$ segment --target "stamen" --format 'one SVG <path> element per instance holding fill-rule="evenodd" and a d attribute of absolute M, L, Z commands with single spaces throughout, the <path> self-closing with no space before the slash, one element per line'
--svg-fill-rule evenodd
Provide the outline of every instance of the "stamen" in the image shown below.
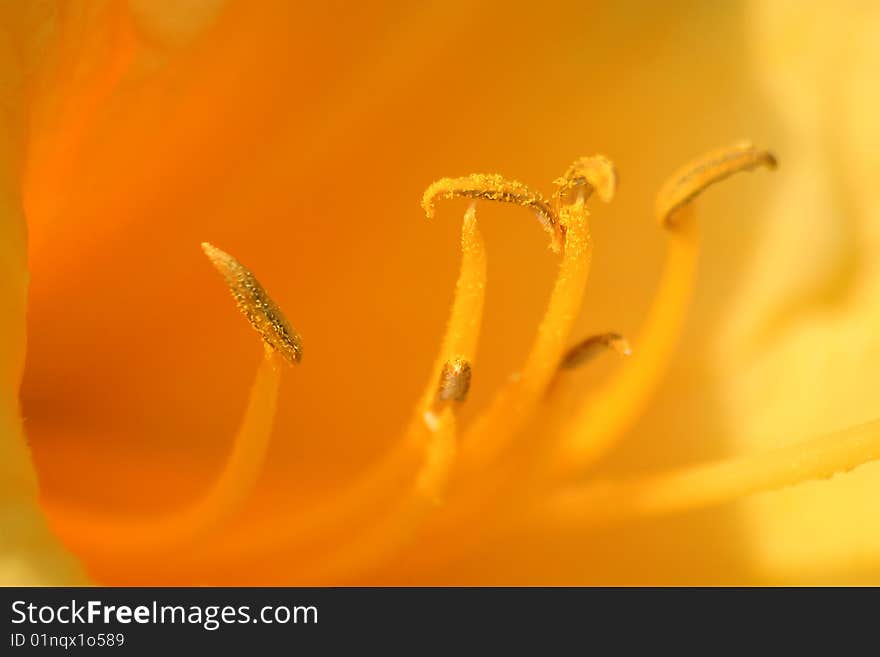
<path fill-rule="evenodd" d="M 291 326 L 281 311 L 268 295 L 251 271 L 230 255 L 204 241 L 202 245 L 204 252 L 224 278 L 238 307 L 268 346 L 278 351 L 288 363 L 293 364 L 300 362 L 302 358 L 302 343 L 300 335 Z"/>
<path fill-rule="evenodd" d="M 693 212 L 691 201 L 710 185 L 739 171 L 749 170 L 760 164 L 775 167 L 776 160 L 769 152 L 757 150 L 744 142 L 731 148 L 716 151 L 696 160 L 673 176 L 663 187 L 656 204 L 658 221 L 668 229 L 669 245 L 665 267 L 658 290 L 636 344 L 636 352 L 627 365 L 586 403 L 567 425 L 557 461 L 558 468 L 567 473 L 578 472 L 591 463 L 609 448 L 641 415 L 668 368 L 683 326 L 695 279 L 700 243 L 697 222 L 687 215 Z M 674 225 L 669 220 L 673 214 L 676 219 Z"/>
<path fill-rule="evenodd" d="M 551 250 L 558 252 L 565 239 L 565 230 L 557 214 L 550 204 L 537 192 L 518 181 L 506 179 L 497 174 L 473 174 L 464 177 L 440 179 L 429 186 L 423 195 L 422 206 L 429 219 L 434 218 L 436 199 L 467 198 L 478 199 L 515 204 L 532 210 L 551 237 Z"/>
<path fill-rule="evenodd" d="M 629 342 L 620 333 L 604 333 L 588 337 L 570 349 L 563 357 L 559 365 L 560 369 L 570 369 L 578 367 L 603 352 L 610 349 L 623 356 L 628 357 L 632 352 Z"/>
<path fill-rule="evenodd" d="M 207 492 L 196 502 L 180 510 L 155 519 L 131 520 L 101 518 L 80 510 L 61 508 L 57 511 L 62 532 L 70 531 L 69 539 L 74 544 L 87 546 L 91 553 L 121 552 L 160 555 L 200 539 L 237 512 L 251 491 L 263 467 L 272 431 L 280 383 L 281 358 L 292 364 L 298 361 L 302 353 L 301 339 L 289 326 L 282 313 L 248 270 L 231 256 L 208 244 L 203 244 L 204 251 L 225 277 L 238 306 L 263 338 L 265 353 L 252 386 L 247 406 L 225 467 Z"/>
<path fill-rule="evenodd" d="M 636 517 L 655 516 L 720 505 L 755 494 L 833 477 L 880 458 L 880 422 L 875 421 L 763 453 L 741 456 L 717 462 L 688 467 L 663 474 L 582 485 L 562 492 L 537 510 L 536 517 L 545 520 L 583 525 L 615 523 Z"/>
<path fill-rule="evenodd" d="M 676 214 L 681 208 L 689 203 L 709 186 L 739 172 L 751 170 L 762 165 L 772 169 L 777 168 L 777 159 L 768 151 L 756 149 L 750 142 L 741 142 L 731 146 L 713 151 L 698 158 L 683 166 L 670 177 L 658 195 L 655 207 L 655 214 L 659 222 L 665 227 L 671 226 Z"/>
<path fill-rule="evenodd" d="M 445 402 L 450 401 L 461 402 L 466 399 L 470 387 L 471 377 L 471 366 L 469 362 L 460 358 L 456 358 L 444 364 L 437 392 L 437 398 L 438 402 Z"/>

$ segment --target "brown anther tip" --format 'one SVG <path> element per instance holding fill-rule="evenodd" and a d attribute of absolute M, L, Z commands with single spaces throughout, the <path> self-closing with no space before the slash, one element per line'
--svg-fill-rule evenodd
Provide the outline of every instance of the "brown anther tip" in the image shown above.
<path fill-rule="evenodd" d="M 583 186 L 587 187 L 587 197 L 593 190 L 605 204 L 612 200 L 616 191 L 618 177 L 616 169 L 611 160 L 602 155 L 580 157 L 573 162 L 562 176 L 554 181 L 558 188 L 554 195 L 554 199 L 561 200 L 572 193 L 577 188 Z"/>
<path fill-rule="evenodd" d="M 425 191 L 422 198 L 421 205 L 428 219 L 434 218 L 437 199 L 446 200 L 456 198 L 466 198 L 476 200 L 485 200 L 519 205 L 533 211 L 541 224 L 551 237 L 551 248 L 558 253 L 564 243 L 565 231 L 553 207 L 538 193 L 519 181 L 507 179 L 497 174 L 473 174 L 456 178 L 443 178 L 432 183 Z"/>
<path fill-rule="evenodd" d="M 303 349 L 301 337 L 289 323 L 283 313 L 260 284 L 252 272 L 232 256 L 207 242 L 203 242 L 201 246 L 205 254 L 223 277 L 238 307 L 261 337 L 267 347 L 279 353 L 289 364 L 301 362 Z"/>
<path fill-rule="evenodd" d="M 771 170 L 776 168 L 778 164 L 776 157 L 768 151 L 758 149 L 748 142 L 742 142 L 710 152 L 688 163 L 673 174 L 662 187 L 655 204 L 655 215 L 660 224 L 665 227 L 673 226 L 675 214 L 711 185 L 739 172 L 751 170 L 759 166 L 765 166 Z"/>
<path fill-rule="evenodd" d="M 472 370 L 469 361 L 459 358 L 455 358 L 445 363 L 442 370 L 438 387 L 437 396 L 437 402 L 462 402 L 466 399 L 470 386 Z"/>
<path fill-rule="evenodd" d="M 572 369 L 578 367 L 603 352 L 610 349 L 623 356 L 630 356 L 633 352 L 627 339 L 618 333 L 610 332 L 590 336 L 573 347 L 564 355 L 560 363 L 560 369 Z"/>

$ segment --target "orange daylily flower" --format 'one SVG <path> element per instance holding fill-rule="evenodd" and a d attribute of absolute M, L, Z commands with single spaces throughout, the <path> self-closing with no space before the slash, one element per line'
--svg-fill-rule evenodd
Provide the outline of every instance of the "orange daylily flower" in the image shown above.
<path fill-rule="evenodd" d="M 867 509 L 880 484 L 880 413 L 866 384 L 875 354 L 871 253 L 877 210 L 868 186 L 876 161 L 874 67 L 880 12 L 863 8 L 790 15 L 772 3 L 658 8 L 599 3 L 517 9 L 491 2 L 358 9 L 208 0 L 199 3 L 95 2 L 4 9 L 3 76 L 16 80 L 1 127 L 3 301 L 0 428 L 6 467 L 3 498 L 12 529 L 0 551 L 0 577 L 9 582 L 143 584 L 615 584 L 873 582 L 880 574 L 880 527 Z M 735 177 L 702 195 L 707 186 L 740 171 L 776 164 L 768 152 L 740 142 L 672 171 L 683 162 L 743 133 L 781 156 L 780 172 Z M 845 61 L 828 57 L 834 39 L 812 37 L 817 25 L 862 47 Z M 249 321 L 235 318 L 200 243 Z"/>

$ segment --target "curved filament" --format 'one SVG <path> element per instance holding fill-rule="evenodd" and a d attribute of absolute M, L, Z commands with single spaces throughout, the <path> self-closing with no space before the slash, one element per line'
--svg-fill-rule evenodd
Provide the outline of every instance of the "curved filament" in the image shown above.
<path fill-rule="evenodd" d="M 200 539 L 237 512 L 251 491 L 263 466 L 272 431 L 279 391 L 281 362 L 296 363 L 302 356 L 302 344 L 299 336 L 290 326 L 284 315 L 249 269 L 228 254 L 204 242 L 203 250 L 224 278 L 239 308 L 262 338 L 265 354 L 251 389 L 247 407 L 234 441 L 231 453 L 223 470 L 209 490 L 196 502 L 185 508 L 154 519 L 119 519 L 102 517 L 80 510 L 59 508 L 56 517 L 60 532 L 76 544 L 87 545 L 92 552 L 122 551 L 155 555 Z"/>
<path fill-rule="evenodd" d="M 587 484 L 561 492 L 550 501 L 540 506 L 537 516 L 549 522 L 562 522 L 583 525 L 618 523 L 638 517 L 656 516 L 721 505 L 755 494 L 828 478 L 843 473 L 880 458 L 880 420 L 763 453 L 746 455 L 651 476 L 637 477 L 626 480 Z"/>
<path fill-rule="evenodd" d="M 590 464 L 641 416 L 644 407 L 653 395 L 667 369 L 675 350 L 684 323 L 694 284 L 699 254 L 699 228 L 696 221 L 682 221 L 670 237 L 667 259 L 658 289 L 643 327 L 634 343 L 632 356 L 598 392 L 567 421 L 558 459 L 558 467 L 564 471 L 575 471 Z"/>
<path fill-rule="evenodd" d="M 275 351 L 267 348 L 252 386 L 246 410 L 234 440 L 232 450 L 223 470 L 209 489 L 199 500 L 180 510 L 155 518 L 117 518 L 102 516 L 79 509 L 66 508 L 50 500 L 45 501 L 53 524 L 66 541 L 86 549 L 89 554 L 113 554 L 123 552 L 144 557 L 159 557 L 171 550 L 181 548 L 205 537 L 225 521 L 236 514 L 250 494 L 263 466 L 271 436 L 281 377 L 281 360 Z"/>
<path fill-rule="evenodd" d="M 442 503 L 442 496 L 454 462 L 456 447 L 456 423 L 454 411 L 450 406 L 442 410 L 436 418 L 429 450 L 412 489 L 404 493 L 398 503 L 381 519 L 353 540 L 326 554 L 322 554 L 320 560 L 304 569 L 302 575 L 307 581 L 322 585 L 348 581 L 366 575 L 391 559 L 408 543 L 415 537 L 424 519 Z"/>
<path fill-rule="evenodd" d="M 550 382 L 564 353 L 569 334 L 579 311 L 591 264 L 592 247 L 588 224 L 588 215 L 584 201 L 581 199 L 573 205 L 563 208 L 562 216 L 566 227 L 566 239 L 563 257 L 545 314 L 540 324 L 525 364 L 517 379 L 498 392 L 488 408 L 477 418 L 463 440 L 460 462 L 461 469 L 468 471 L 480 469 L 491 463 L 509 443 L 533 412 L 547 386 Z"/>

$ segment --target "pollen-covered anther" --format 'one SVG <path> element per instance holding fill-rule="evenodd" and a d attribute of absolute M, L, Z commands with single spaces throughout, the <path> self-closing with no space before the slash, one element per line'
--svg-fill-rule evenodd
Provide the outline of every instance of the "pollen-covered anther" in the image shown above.
<path fill-rule="evenodd" d="M 551 238 L 551 248 L 558 253 L 564 241 L 564 228 L 551 204 L 540 194 L 519 181 L 506 179 L 498 174 L 473 174 L 457 178 L 443 178 L 431 184 L 424 193 L 421 204 L 428 218 L 434 218 L 437 199 L 467 198 L 477 200 L 486 200 L 514 204 L 532 210 Z"/>
<path fill-rule="evenodd" d="M 618 333 L 610 332 L 590 336 L 569 349 L 563 357 L 560 363 L 560 369 L 571 369 L 576 368 L 591 360 L 603 352 L 610 350 L 628 358 L 633 352 L 627 339 Z"/>
<path fill-rule="evenodd" d="M 225 280 L 238 307 L 261 337 L 267 347 L 279 353 L 289 364 L 301 362 L 303 349 L 300 335 L 289 323 L 281 310 L 274 302 L 250 270 L 229 254 L 204 241 L 201 246 L 206 255 Z"/>
<path fill-rule="evenodd" d="M 759 166 L 775 169 L 778 163 L 774 155 L 768 151 L 755 148 L 750 142 L 741 142 L 731 146 L 710 152 L 696 159 L 682 167 L 668 179 L 657 196 L 655 208 L 655 216 L 661 225 L 667 228 L 673 226 L 676 213 L 689 203 L 709 186 L 739 172 L 751 170 Z"/>
<path fill-rule="evenodd" d="M 440 377 L 437 393 L 437 402 L 463 402 L 466 398 L 470 388 L 472 369 L 469 361 L 459 358 L 455 358 L 444 364 Z"/>
<path fill-rule="evenodd" d="M 581 157 L 574 161 L 562 176 L 553 181 L 557 188 L 552 198 L 559 204 L 571 202 L 570 198 L 573 192 L 579 189 L 583 190 L 585 198 L 595 191 L 601 200 L 606 203 L 612 200 L 616 190 L 617 182 L 617 172 L 612 162 L 607 157 L 599 155 Z"/>

